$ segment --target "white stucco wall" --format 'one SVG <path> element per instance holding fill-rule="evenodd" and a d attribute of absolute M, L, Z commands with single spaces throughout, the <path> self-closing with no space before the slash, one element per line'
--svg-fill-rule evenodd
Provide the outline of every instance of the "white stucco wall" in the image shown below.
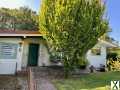
<path fill-rule="evenodd" d="M 45 66 L 43 65 L 48 66 L 50 65 L 49 57 L 49 54 L 47 48 L 45 47 L 46 46 L 41 43 L 40 45 L 39 54 L 39 59 L 38 66 Z"/>
<path fill-rule="evenodd" d="M 90 49 L 87 54 L 87 56 L 86 54 L 89 64 L 89 65 L 93 65 L 95 67 L 99 67 L 100 65 L 101 64 L 106 65 L 106 47 L 102 46 L 101 47 L 101 55 L 93 55 L 93 54 Z"/>
<path fill-rule="evenodd" d="M 0 38 L 0 42 L 2 43 L 6 43 L 17 44 L 18 45 L 17 50 L 17 55 L 16 59 L 0 59 L 0 74 L 14 74 L 17 69 L 17 71 L 21 70 L 21 60 L 20 56 L 21 54 L 20 49 L 19 42 L 21 42 L 21 39 L 19 38 Z M 17 65 L 17 66 L 16 67 L 16 65 Z"/>
<path fill-rule="evenodd" d="M 38 55 L 39 53 L 38 58 L 38 66 L 43 66 L 43 65 L 47 66 L 50 65 L 49 56 L 47 48 L 45 46 L 42 41 L 38 38 L 39 39 L 35 38 L 37 39 L 33 38 L 26 38 L 25 40 L 24 38 L 23 48 L 22 61 L 22 67 L 27 67 L 28 62 L 29 48 L 29 44 L 32 43 L 39 44 L 39 50 Z"/>
<path fill-rule="evenodd" d="M 39 50 L 38 55 L 39 53 L 38 58 L 38 66 L 43 66 L 43 65 L 47 66 L 50 65 L 48 50 L 47 49 L 43 43 L 39 38 L 27 38 L 23 39 L 19 38 L 0 38 L 0 42 L 7 43 L 11 43 L 16 44 L 18 45 L 17 50 L 17 55 L 16 59 L 0 59 L 0 74 L 14 74 L 16 70 L 19 71 L 21 71 L 22 66 L 23 67 L 27 67 L 28 62 L 29 48 L 29 44 L 32 43 L 39 44 Z M 21 42 L 21 46 L 20 44 Z"/>
<path fill-rule="evenodd" d="M 22 67 L 26 67 L 28 62 L 28 57 L 29 45 L 27 43 L 23 43 L 23 47 L 22 58 Z"/>
<path fill-rule="evenodd" d="M 51 65 L 50 61 L 49 60 L 49 54 L 47 49 L 43 42 L 38 38 L 27 38 L 23 39 L 19 38 L 0 38 L 0 42 L 9 43 L 13 43 L 18 45 L 17 52 L 17 58 L 15 59 L 0 59 L 0 74 L 5 74 L 5 73 L 7 74 L 14 73 L 14 72 L 17 68 L 17 71 L 20 71 L 21 69 L 21 67 L 27 67 L 28 60 L 29 48 L 29 44 L 32 43 L 38 44 L 40 45 L 39 48 L 38 62 L 38 66 L 43 66 L 43 65 L 47 66 Z M 100 43 L 95 46 L 101 47 L 101 55 L 94 55 L 90 52 L 92 51 L 90 49 L 86 55 L 87 58 L 89 62 L 89 64 L 94 66 L 95 67 L 99 67 L 100 65 L 101 64 L 106 65 L 106 46 L 107 48 L 109 44 L 107 45 L 103 43 Z M 20 45 L 21 41 L 22 43 L 20 47 Z M 17 63 L 17 67 L 16 69 L 16 65 Z"/>

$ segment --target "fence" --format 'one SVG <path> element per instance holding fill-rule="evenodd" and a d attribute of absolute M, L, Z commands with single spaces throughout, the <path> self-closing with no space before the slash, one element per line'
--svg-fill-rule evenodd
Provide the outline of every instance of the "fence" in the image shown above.
<path fill-rule="evenodd" d="M 34 72 L 33 74 L 32 70 L 30 66 L 28 69 L 28 90 L 37 90 L 36 83 L 34 76 Z"/>

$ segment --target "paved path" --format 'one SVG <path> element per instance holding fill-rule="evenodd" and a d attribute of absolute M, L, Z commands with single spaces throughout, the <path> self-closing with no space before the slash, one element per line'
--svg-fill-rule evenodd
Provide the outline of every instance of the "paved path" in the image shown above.
<path fill-rule="evenodd" d="M 33 70 L 32 70 L 34 73 L 34 77 L 36 81 L 37 86 L 37 90 L 57 90 L 51 81 L 52 80 L 51 77 L 53 75 L 49 74 L 51 73 L 51 70 L 49 70 L 46 68 L 42 68 L 36 67 L 38 68 L 33 68 Z M 52 71 L 52 73 L 53 73 L 53 72 Z"/>
<path fill-rule="evenodd" d="M 34 76 L 37 84 L 37 90 L 57 90 L 54 85 L 51 81 L 52 80 L 59 78 L 57 79 L 61 78 L 59 79 L 63 78 L 64 74 L 63 72 L 63 68 L 59 67 L 55 67 L 57 66 L 53 67 L 33 67 L 32 70 L 34 72 Z M 73 72 L 76 76 L 82 74 L 80 75 L 88 74 L 88 70 L 78 70 L 80 71 L 76 72 L 76 74 Z"/>
<path fill-rule="evenodd" d="M 56 90 L 56 89 L 52 83 L 51 84 L 50 80 L 43 78 L 38 78 L 40 79 L 36 79 L 37 86 L 37 90 Z"/>

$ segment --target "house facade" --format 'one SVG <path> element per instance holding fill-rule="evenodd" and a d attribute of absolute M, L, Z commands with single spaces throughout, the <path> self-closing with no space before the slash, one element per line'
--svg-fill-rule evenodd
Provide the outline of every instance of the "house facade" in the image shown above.
<path fill-rule="evenodd" d="M 14 31 L 0 30 L 0 74 L 15 74 L 15 72 L 20 71 L 21 71 L 23 67 L 36 66 L 47 66 L 52 65 L 49 59 L 49 55 L 48 50 L 45 45 L 44 41 L 43 41 L 41 33 L 37 31 Z M 95 67 L 99 67 L 100 64 L 106 65 L 106 49 L 108 48 L 115 47 L 117 46 L 113 44 L 105 41 L 99 40 L 98 45 L 97 43 L 94 50 L 93 48 L 93 52 L 91 48 L 86 55 L 86 56 L 89 62 L 89 65 L 93 65 Z M 95 55 L 94 53 L 95 50 Z"/>
<path fill-rule="evenodd" d="M 107 49 L 111 48 L 115 48 L 118 47 L 118 44 L 106 41 L 102 40 L 98 40 L 98 43 L 91 49 L 87 52 L 86 57 L 89 63 L 89 66 L 91 66 L 91 65 L 95 67 L 95 68 L 99 68 L 101 65 L 105 65 L 106 67 L 106 61 L 107 53 Z"/>
<path fill-rule="evenodd" d="M 4 31 L 6 30 L 2 31 L 1 29 L 0 34 L 0 74 L 13 74 L 17 71 L 21 71 L 22 67 L 35 66 L 44 66 L 42 65 L 46 66 L 50 65 L 49 58 L 49 54 L 47 49 L 44 44 L 42 37 L 40 33 L 36 31 Z"/>

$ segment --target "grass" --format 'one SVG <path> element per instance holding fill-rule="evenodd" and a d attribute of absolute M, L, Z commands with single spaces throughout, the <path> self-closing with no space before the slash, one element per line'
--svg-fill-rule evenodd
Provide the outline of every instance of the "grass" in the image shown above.
<path fill-rule="evenodd" d="M 111 80 L 120 80 L 120 72 L 105 72 L 103 73 L 95 73 L 87 75 L 82 75 L 78 78 L 61 79 L 57 80 L 59 79 L 53 80 L 53 82 L 55 85 L 57 89 L 58 90 L 110 90 L 110 84 Z"/>

